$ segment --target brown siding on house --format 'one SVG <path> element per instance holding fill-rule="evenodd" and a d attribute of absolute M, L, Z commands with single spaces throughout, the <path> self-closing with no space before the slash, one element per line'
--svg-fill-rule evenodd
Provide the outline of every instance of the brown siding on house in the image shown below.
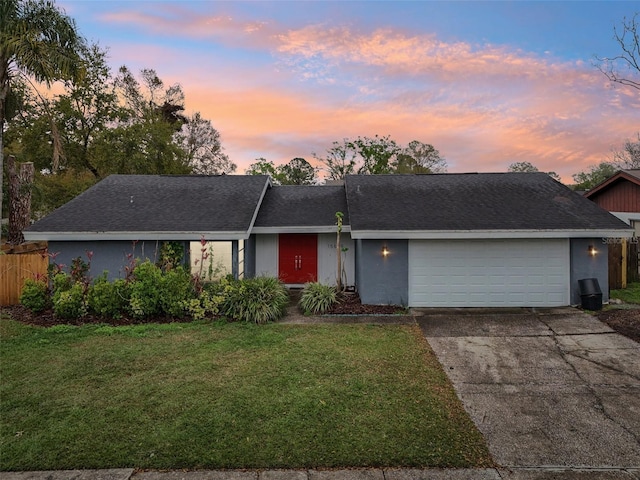
<path fill-rule="evenodd" d="M 634 184 L 622 178 L 620 181 L 606 189 L 605 189 L 591 197 L 594 202 L 606 210 L 613 212 L 640 212 L 640 185 Z"/>

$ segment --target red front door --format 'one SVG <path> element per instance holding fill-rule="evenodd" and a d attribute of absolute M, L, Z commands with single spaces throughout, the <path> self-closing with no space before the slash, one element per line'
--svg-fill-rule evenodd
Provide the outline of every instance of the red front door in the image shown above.
<path fill-rule="evenodd" d="M 278 270 L 280 280 L 287 284 L 300 284 L 317 281 L 317 235 L 313 234 L 279 234 L 279 253 Z"/>

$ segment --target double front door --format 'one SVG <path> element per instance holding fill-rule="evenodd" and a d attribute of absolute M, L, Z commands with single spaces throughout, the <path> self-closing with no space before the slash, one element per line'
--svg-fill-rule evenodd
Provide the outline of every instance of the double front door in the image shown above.
<path fill-rule="evenodd" d="M 287 284 L 302 284 L 317 281 L 317 234 L 280 234 L 278 244 L 278 275 L 281 281 Z"/>

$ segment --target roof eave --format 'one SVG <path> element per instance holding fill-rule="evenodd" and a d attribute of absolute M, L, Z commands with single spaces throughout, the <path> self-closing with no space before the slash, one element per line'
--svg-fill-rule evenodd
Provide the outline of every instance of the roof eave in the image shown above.
<path fill-rule="evenodd" d="M 254 234 L 268 234 L 291 233 L 314 233 L 318 234 L 325 233 L 336 233 L 337 229 L 337 225 L 332 225 L 328 226 L 280 226 L 258 227 L 254 227 L 251 233 Z M 344 232 L 350 232 L 351 228 L 347 225 L 343 225 L 342 230 Z"/>
<path fill-rule="evenodd" d="M 550 238 L 631 238 L 634 234 L 633 229 L 586 229 L 564 230 L 402 230 L 398 231 L 382 230 L 357 230 L 351 229 L 351 235 L 352 239 L 487 239 Z"/>
<path fill-rule="evenodd" d="M 134 232 L 130 231 L 124 232 L 57 232 L 35 231 L 25 231 L 23 233 L 26 241 L 141 241 L 145 240 L 178 241 L 198 241 L 203 238 L 209 241 L 215 241 L 244 240 L 248 239 L 250 235 L 248 231 L 237 231 L 215 232 L 206 231 L 188 232 L 168 232 L 164 231 L 158 232 L 148 231 Z"/>

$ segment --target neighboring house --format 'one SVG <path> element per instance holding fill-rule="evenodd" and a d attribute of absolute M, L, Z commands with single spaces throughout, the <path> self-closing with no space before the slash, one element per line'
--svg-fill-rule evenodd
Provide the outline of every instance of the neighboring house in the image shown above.
<path fill-rule="evenodd" d="M 348 176 L 343 185 L 321 186 L 272 186 L 267 176 L 111 176 L 29 228 L 25 233 L 27 240 L 45 240 L 65 263 L 89 250 L 93 251 L 92 271 L 94 275 L 105 269 L 120 277 L 133 240 L 137 240 L 135 256 L 152 258 L 162 241 L 231 241 L 233 249 L 235 276 L 276 275 L 293 287 L 315 280 L 332 285 L 336 280 L 336 211 L 345 214 L 342 238 L 345 283 L 356 288 L 364 303 L 443 307 L 559 306 L 580 303 L 579 279 L 597 277 L 603 292 L 603 301 L 608 301 L 607 256 L 597 252 L 604 238 L 630 237 L 633 233 L 625 223 L 543 173 L 506 173 L 502 174 L 373 175 Z M 240 267 L 240 249 L 245 262 Z"/>
<path fill-rule="evenodd" d="M 584 196 L 630 225 L 634 232 L 634 239 L 629 242 L 616 242 L 609 244 L 609 281 L 611 288 L 626 288 L 627 278 L 636 281 L 639 277 L 640 269 L 639 254 L 637 244 L 640 233 L 640 168 L 631 170 L 621 170 L 584 194 Z"/>
<path fill-rule="evenodd" d="M 584 194 L 584 196 L 630 225 L 634 229 L 636 237 L 640 237 L 640 169 L 632 170 L 621 170 L 606 180 Z"/>

